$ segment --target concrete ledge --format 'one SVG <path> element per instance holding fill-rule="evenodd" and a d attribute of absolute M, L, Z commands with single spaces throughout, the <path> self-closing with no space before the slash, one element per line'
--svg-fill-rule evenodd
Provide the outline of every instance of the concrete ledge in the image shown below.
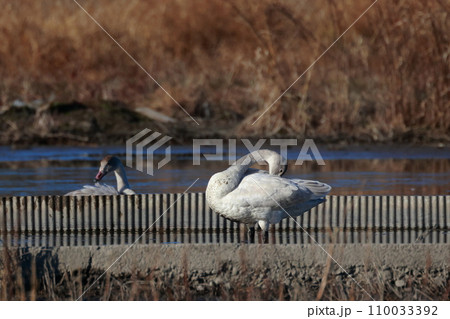
<path fill-rule="evenodd" d="M 184 270 L 208 273 L 215 273 L 225 269 L 239 271 L 243 269 L 275 269 L 283 265 L 290 265 L 295 268 L 309 269 L 316 271 L 323 268 L 327 264 L 328 255 L 317 245 L 241 245 L 231 244 L 215 245 L 207 244 L 191 245 L 187 244 L 171 245 L 153 245 L 136 245 L 132 247 L 118 260 L 117 259 L 130 246 L 93 247 L 25 248 L 10 249 L 11 254 L 23 263 L 29 263 L 33 256 L 37 263 L 38 268 L 45 267 L 61 272 L 88 269 L 105 270 L 117 260 L 110 270 L 113 275 L 129 274 L 138 271 L 145 274 L 152 271 L 165 272 L 169 271 L 177 275 L 182 274 Z M 382 244 L 376 245 L 364 244 L 338 245 L 323 246 L 344 269 L 356 268 L 369 269 L 373 268 L 380 269 L 403 267 L 409 269 L 448 269 L 450 264 L 450 244 L 420 244 L 414 245 Z M 335 265 L 332 272 L 343 273 L 342 269 Z M 0 262 L 4 259 L 4 247 L 0 252 Z"/>

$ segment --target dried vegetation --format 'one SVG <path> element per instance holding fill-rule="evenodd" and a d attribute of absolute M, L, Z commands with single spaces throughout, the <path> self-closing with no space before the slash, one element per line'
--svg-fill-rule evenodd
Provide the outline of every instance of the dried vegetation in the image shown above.
<path fill-rule="evenodd" d="M 80 1 L 93 17 L 178 101 L 210 132 L 209 121 L 214 121 L 217 133 L 240 136 L 281 136 L 310 137 L 330 142 L 337 140 L 372 142 L 377 141 L 417 141 L 449 140 L 450 122 L 449 87 L 449 4 L 441 0 L 423 1 L 417 0 L 379 1 L 280 99 L 256 123 L 251 125 L 273 101 L 321 55 L 330 44 L 370 5 L 371 1 L 319 1 L 269 0 L 248 2 L 236 1 L 108 1 Z M 0 103 L 7 106 L 17 99 L 30 103 L 37 100 L 44 101 L 93 103 L 103 100 L 121 101 L 131 107 L 148 107 L 174 117 L 190 121 L 174 102 L 72 1 L 1 1 L 0 22 Z"/>

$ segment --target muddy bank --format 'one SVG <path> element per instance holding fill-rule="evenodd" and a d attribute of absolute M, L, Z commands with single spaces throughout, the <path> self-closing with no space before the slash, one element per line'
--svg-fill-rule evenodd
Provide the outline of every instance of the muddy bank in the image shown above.
<path fill-rule="evenodd" d="M 169 117 L 163 114 L 144 107 L 133 109 L 124 103 L 111 101 L 104 101 L 87 105 L 76 102 L 29 105 L 19 101 L 12 105 L 0 107 L 0 145 L 26 146 L 37 145 L 110 145 L 124 144 L 129 138 L 146 128 L 172 137 L 172 143 L 182 143 L 195 138 L 234 138 L 238 137 L 255 138 L 261 138 L 261 134 L 248 134 L 244 136 L 240 133 L 238 128 L 242 123 L 239 119 L 211 118 L 205 118 L 194 113 L 197 124 L 188 117 L 178 118 Z M 359 135 L 354 136 L 338 133 L 326 136 L 320 135 L 296 136 L 286 133 L 268 133 L 264 137 L 285 138 L 295 138 L 299 139 L 312 138 L 317 142 L 327 144 L 334 143 L 341 147 L 360 143 L 364 144 L 405 143 L 427 144 L 440 147 L 444 147 L 449 141 L 448 136 L 430 136 L 418 131 L 408 131 L 407 133 L 387 136 L 383 139 L 379 136 Z"/>
<path fill-rule="evenodd" d="M 108 274 L 93 285 L 82 298 L 90 300 L 129 300 L 136 299 L 155 300 L 313 300 L 317 298 L 327 300 L 368 300 L 372 297 L 377 300 L 447 300 L 449 292 L 449 246 L 445 244 L 429 245 L 337 245 L 324 247 L 342 267 L 335 264 L 317 245 L 225 245 L 135 245 L 109 269 Z M 75 247 L 18 249 L 10 251 L 11 263 L 17 264 L 26 278 L 35 264 L 36 279 L 41 285 L 38 299 L 75 299 L 115 262 L 128 246 L 109 247 Z M 5 250 L 2 251 L 3 285 L 8 274 L 5 270 Z"/>
<path fill-rule="evenodd" d="M 191 136 L 195 133 L 188 131 L 195 128 L 180 122 L 165 123 L 160 120 L 154 120 L 131 109 L 121 102 L 103 102 L 87 105 L 76 102 L 64 103 L 44 104 L 36 107 L 23 104 L 0 108 L 0 145 L 14 145 L 18 146 L 37 145 L 113 145 L 122 144 L 135 134 L 146 128 L 171 136 L 181 141 L 186 138 Z"/>

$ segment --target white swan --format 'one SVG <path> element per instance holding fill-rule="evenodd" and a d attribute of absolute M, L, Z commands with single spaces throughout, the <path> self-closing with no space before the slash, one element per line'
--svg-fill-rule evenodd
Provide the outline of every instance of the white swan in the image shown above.
<path fill-rule="evenodd" d="M 125 169 L 120 160 L 116 157 L 110 155 L 106 155 L 101 161 L 99 171 L 96 176 L 94 180 L 95 185 L 86 185 L 81 189 L 70 192 L 64 195 L 67 196 L 74 196 L 79 195 L 83 196 L 94 195 L 104 195 L 135 194 L 134 190 L 131 190 L 126 176 Z M 117 189 L 111 186 L 104 184 L 98 183 L 102 178 L 110 172 L 114 172 L 116 177 L 117 185 Z"/>
<path fill-rule="evenodd" d="M 281 177 L 287 169 L 283 158 L 278 153 L 268 150 L 259 150 L 242 157 L 226 170 L 215 174 L 209 180 L 206 191 L 206 199 L 209 206 L 212 210 L 226 218 L 247 224 L 250 232 L 254 231 L 253 226 L 258 225 L 264 232 L 264 242 L 267 238 L 269 225 L 277 223 L 290 216 L 296 217 L 325 201 L 324 196 L 328 194 L 332 188 L 328 185 L 317 181 L 294 179 L 289 179 Z M 256 163 L 266 162 L 269 166 L 269 172 L 249 168 Z"/>

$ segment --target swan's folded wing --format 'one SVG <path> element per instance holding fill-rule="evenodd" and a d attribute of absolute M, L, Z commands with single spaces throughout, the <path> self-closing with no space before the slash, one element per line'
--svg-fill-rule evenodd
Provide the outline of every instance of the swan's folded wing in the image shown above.
<path fill-rule="evenodd" d="M 330 192 L 332 188 L 328 185 L 324 183 L 318 181 L 308 180 L 295 179 L 291 179 L 291 181 L 300 187 L 304 187 L 311 191 L 312 193 L 312 199 L 317 199 L 321 198 L 325 196 Z"/>
<path fill-rule="evenodd" d="M 105 184 L 100 184 L 98 183 L 94 186 L 90 185 L 86 185 L 81 189 L 70 192 L 64 195 L 67 196 L 82 196 L 109 195 L 117 195 L 119 194 L 117 190 L 113 187 Z"/>
<path fill-rule="evenodd" d="M 320 198 L 322 199 L 315 199 L 304 202 L 298 203 L 295 205 L 288 208 L 285 208 L 281 214 L 281 219 L 291 217 L 297 217 L 310 210 L 314 207 L 326 201 L 324 198 Z"/>
<path fill-rule="evenodd" d="M 314 193 L 304 185 L 293 180 L 292 180 L 259 172 L 252 174 L 246 175 L 242 180 L 238 187 L 234 191 L 227 195 L 228 198 L 240 203 L 242 205 L 248 205 L 254 207 L 276 207 L 279 205 L 285 208 L 287 208 L 302 202 L 305 202 L 316 197 Z"/>

